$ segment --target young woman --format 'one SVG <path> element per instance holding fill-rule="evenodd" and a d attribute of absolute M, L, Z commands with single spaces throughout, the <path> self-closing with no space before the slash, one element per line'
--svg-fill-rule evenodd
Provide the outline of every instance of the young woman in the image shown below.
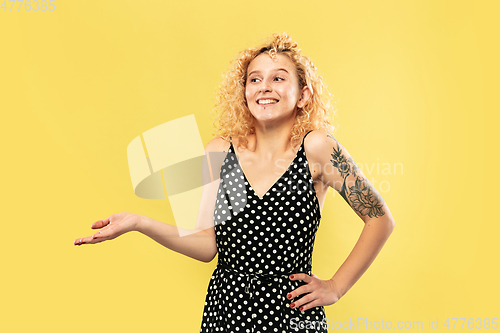
<path fill-rule="evenodd" d="M 204 153 L 224 152 L 225 158 L 220 168 L 211 172 L 221 177 L 204 186 L 196 229 L 188 236 L 180 237 L 176 227 L 144 216 L 130 213 L 119 213 L 94 223 L 91 227 L 102 230 L 92 236 L 75 240 L 75 245 L 96 243 L 112 239 L 134 229 L 175 251 L 207 263 L 218 254 L 218 262 L 209 283 L 200 332 L 327 332 L 324 307 L 335 303 L 353 286 L 374 260 L 394 228 L 394 219 L 383 199 L 357 166 L 345 148 L 334 138 L 327 92 L 311 61 L 303 55 L 286 33 L 274 35 L 264 45 L 242 51 L 234 61 L 221 86 L 217 106 L 216 137 L 207 144 Z M 311 272 L 313 245 L 328 187 L 337 190 L 365 224 L 359 239 L 351 253 L 331 279 L 323 280 Z"/>

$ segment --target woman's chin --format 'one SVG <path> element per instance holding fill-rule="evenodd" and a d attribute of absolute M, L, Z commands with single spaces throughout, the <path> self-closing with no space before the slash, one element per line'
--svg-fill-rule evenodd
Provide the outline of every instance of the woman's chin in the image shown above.
<path fill-rule="evenodd" d="M 270 124 L 279 123 L 281 120 L 282 119 L 273 115 L 269 115 L 271 116 L 263 116 L 255 117 L 255 121 L 262 124 Z"/>
<path fill-rule="evenodd" d="M 260 110 L 257 112 L 252 112 L 252 114 L 256 120 L 256 121 L 261 122 L 270 122 L 281 121 L 286 122 L 286 120 L 294 116 L 293 115 L 292 113 L 288 114 L 278 114 L 276 111 L 272 110 L 266 111 L 268 110 Z"/>

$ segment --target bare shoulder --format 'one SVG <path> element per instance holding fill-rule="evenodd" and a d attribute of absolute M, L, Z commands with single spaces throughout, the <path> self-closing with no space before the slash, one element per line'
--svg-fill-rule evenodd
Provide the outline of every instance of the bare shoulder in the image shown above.
<path fill-rule="evenodd" d="M 308 157 L 317 162 L 321 161 L 324 157 L 325 153 L 331 152 L 333 146 L 340 145 L 333 135 L 326 131 L 322 130 L 313 130 L 305 137 L 304 142 L 304 148 Z"/>
<path fill-rule="evenodd" d="M 220 136 L 218 137 L 212 138 L 207 144 L 205 147 L 205 152 L 226 152 L 228 151 L 230 146 L 230 142 L 225 140 L 221 137 Z"/>
<path fill-rule="evenodd" d="M 225 140 L 221 137 L 215 137 L 208 142 L 205 147 L 205 153 L 206 159 L 204 159 L 203 175 L 204 179 L 204 183 L 212 182 L 220 178 L 221 167 L 227 155 L 230 146 L 230 142 Z"/>
<path fill-rule="evenodd" d="M 331 133 L 323 130 L 314 130 L 305 137 L 304 144 L 305 153 L 309 162 L 313 166 L 313 171 L 322 182 L 327 186 L 333 187 L 337 190 L 341 190 L 339 184 L 342 184 L 342 175 L 336 167 L 338 163 L 333 163 L 337 160 L 347 161 L 350 157 L 347 152 Z M 344 164 L 338 168 L 341 168 L 345 166 Z M 341 155 L 340 157 L 336 155 Z"/>

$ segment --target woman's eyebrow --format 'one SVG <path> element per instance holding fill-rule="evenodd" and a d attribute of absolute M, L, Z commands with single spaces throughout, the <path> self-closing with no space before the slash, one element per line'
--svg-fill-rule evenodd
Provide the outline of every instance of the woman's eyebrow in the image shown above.
<path fill-rule="evenodd" d="M 255 73 L 259 73 L 262 71 L 256 70 L 255 70 L 251 72 L 247 75 L 249 76 Z M 284 68 L 279 68 L 274 70 L 275 71 L 285 71 L 287 73 L 289 72 Z"/>

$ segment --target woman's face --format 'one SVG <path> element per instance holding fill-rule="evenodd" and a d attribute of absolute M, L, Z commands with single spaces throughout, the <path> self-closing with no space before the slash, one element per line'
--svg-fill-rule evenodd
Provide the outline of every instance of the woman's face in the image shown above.
<path fill-rule="evenodd" d="M 299 87 L 299 82 L 295 66 L 291 60 L 285 55 L 278 53 L 276 58 L 272 59 L 267 53 L 262 53 L 250 62 L 247 71 L 247 77 L 245 94 L 248 107 L 250 111 L 257 121 L 268 124 L 290 120 L 295 118 L 295 113 L 297 106 L 301 107 L 306 103 L 304 99 L 300 99 L 303 91 L 307 89 L 307 86 L 301 91 Z"/>

